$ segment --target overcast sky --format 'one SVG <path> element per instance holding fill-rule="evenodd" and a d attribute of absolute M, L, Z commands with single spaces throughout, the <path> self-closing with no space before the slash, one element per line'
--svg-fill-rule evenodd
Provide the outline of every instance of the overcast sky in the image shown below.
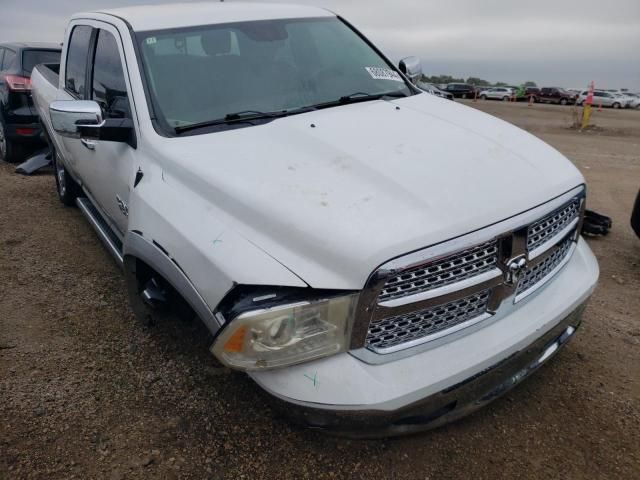
<path fill-rule="evenodd" d="M 425 74 L 449 74 L 462 77 L 475 76 L 492 81 L 504 81 L 515 85 L 531 79 L 541 85 L 581 88 L 593 79 L 600 88 L 629 88 L 640 91 L 640 0 L 534 0 L 525 2 L 510 0 L 459 0 L 452 2 L 413 0 L 374 1 L 370 0 L 292 0 L 287 3 L 303 3 L 326 7 L 346 17 L 394 60 L 409 55 L 421 56 Z M 26 40 L 61 41 L 67 19 L 73 12 L 137 4 L 172 3 L 168 0 L 0 0 L 0 40 Z"/>

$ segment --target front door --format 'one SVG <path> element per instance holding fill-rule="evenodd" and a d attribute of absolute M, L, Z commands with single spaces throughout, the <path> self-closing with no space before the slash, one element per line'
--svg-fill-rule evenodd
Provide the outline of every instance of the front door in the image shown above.
<path fill-rule="evenodd" d="M 125 235 L 127 227 L 129 199 L 135 176 L 135 166 L 134 149 L 126 143 L 97 140 L 81 140 L 86 150 L 82 166 L 85 188 L 120 235 Z M 88 98 L 97 102 L 101 107 L 104 119 L 113 119 L 132 118 L 131 98 L 126 72 L 126 64 L 123 60 L 123 50 L 117 30 L 110 25 L 104 24 L 98 29 L 94 44 L 93 62 L 90 66 L 88 92 Z"/>

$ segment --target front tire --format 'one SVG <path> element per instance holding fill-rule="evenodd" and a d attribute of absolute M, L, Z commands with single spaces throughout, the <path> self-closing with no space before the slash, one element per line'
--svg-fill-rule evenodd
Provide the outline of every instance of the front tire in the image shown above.
<path fill-rule="evenodd" d="M 617 109 L 621 108 L 621 104 L 617 102 L 613 103 L 612 107 L 615 109 Z"/>
<path fill-rule="evenodd" d="M 487 100 L 487 96 L 486 95 L 482 95 L 479 97 L 483 100 Z"/>
<path fill-rule="evenodd" d="M 55 177 L 57 193 L 60 200 L 65 206 L 74 206 L 76 198 L 80 195 L 81 190 L 80 187 L 70 175 L 64 166 L 59 160 L 55 151 L 53 151 L 52 155 L 54 166 Z"/>
<path fill-rule="evenodd" d="M 504 96 L 502 99 L 503 102 L 507 102 L 509 101 L 509 97 L 508 96 Z"/>
<path fill-rule="evenodd" d="M 567 99 L 563 98 L 559 101 L 560 105 L 566 106 L 568 103 Z"/>

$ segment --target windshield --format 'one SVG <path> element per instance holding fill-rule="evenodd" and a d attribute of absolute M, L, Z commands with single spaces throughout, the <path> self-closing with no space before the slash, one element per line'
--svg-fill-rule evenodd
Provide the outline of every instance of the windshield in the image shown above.
<path fill-rule="evenodd" d="M 24 71 L 31 73 L 34 67 L 39 64 L 53 63 L 55 64 L 60 63 L 60 58 L 61 54 L 60 51 L 50 50 L 25 50 L 23 52 L 22 63 Z"/>
<path fill-rule="evenodd" d="M 159 120 L 172 129 L 224 119 L 239 112 L 258 113 L 292 111 L 338 100 L 342 97 L 367 94 L 374 95 L 385 93 L 411 95 L 411 91 L 401 76 L 356 33 L 336 17 L 257 21 L 137 33 L 148 86 Z"/>

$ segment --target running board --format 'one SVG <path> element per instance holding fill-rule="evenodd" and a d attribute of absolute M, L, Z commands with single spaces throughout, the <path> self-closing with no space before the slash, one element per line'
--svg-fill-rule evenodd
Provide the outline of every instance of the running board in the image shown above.
<path fill-rule="evenodd" d="M 109 252 L 113 256 L 120 267 L 122 268 L 123 266 L 122 243 L 113 233 L 111 229 L 102 217 L 96 208 L 87 197 L 77 197 L 76 202 L 77 206 L 90 223 Z"/>

